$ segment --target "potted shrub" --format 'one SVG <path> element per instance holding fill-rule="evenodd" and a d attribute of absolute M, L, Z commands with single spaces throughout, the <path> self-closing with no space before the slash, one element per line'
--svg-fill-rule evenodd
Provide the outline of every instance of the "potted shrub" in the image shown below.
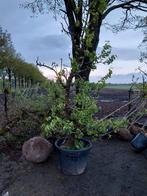
<path fill-rule="evenodd" d="M 98 121 L 94 118 L 94 114 L 98 111 L 98 107 L 95 99 L 91 97 L 89 93 L 92 87 L 86 82 L 82 82 L 78 87 L 78 93 L 72 88 L 74 88 L 73 84 L 68 99 L 68 106 L 67 103 L 66 91 L 59 85 L 63 91 L 52 106 L 50 113 L 46 120 L 42 126 L 44 133 L 46 137 L 53 136 L 57 138 L 55 145 L 58 150 L 60 154 L 60 167 L 62 171 L 66 174 L 71 175 L 78 175 L 84 172 L 87 164 L 87 157 L 90 150 L 92 146 L 91 140 L 85 138 L 98 138 L 99 134 L 106 130 L 106 126 L 102 121 Z"/>
<path fill-rule="evenodd" d="M 92 84 L 87 81 L 82 80 L 79 76 L 79 67 L 78 63 L 75 59 L 71 59 L 71 69 L 63 68 L 62 61 L 60 67 L 54 63 L 53 63 L 51 67 L 41 63 L 37 61 L 37 65 L 46 67 L 52 70 L 56 75 L 56 82 L 55 87 L 52 91 L 54 92 L 50 95 L 49 99 L 54 100 L 54 102 L 51 107 L 49 114 L 42 126 L 45 137 L 54 136 L 57 138 L 55 145 L 58 150 L 60 154 L 60 165 L 61 169 L 65 174 L 74 175 L 78 175 L 84 172 L 87 164 L 87 156 L 92 146 L 90 140 L 84 138 L 97 138 L 102 131 L 106 129 L 105 125 L 101 126 L 102 121 L 97 121 L 94 116 L 95 113 L 98 112 L 98 107 L 95 99 L 90 96 L 90 92 L 94 89 L 97 89 L 97 91 L 104 87 L 106 80 L 111 76 L 112 72 L 110 68 L 108 74 L 101 79 L 97 84 Z M 93 65 L 95 69 L 95 62 L 99 59 L 105 59 L 105 63 L 109 64 L 115 59 L 114 55 L 109 58 L 110 52 L 110 48 L 107 43 L 103 50 L 101 54 L 98 59 L 95 55 L 89 57 L 94 63 Z M 60 94 L 58 92 L 60 88 Z"/>

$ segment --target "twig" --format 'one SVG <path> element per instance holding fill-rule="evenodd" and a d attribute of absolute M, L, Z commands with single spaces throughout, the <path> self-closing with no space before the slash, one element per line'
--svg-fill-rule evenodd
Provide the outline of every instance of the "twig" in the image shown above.
<path fill-rule="evenodd" d="M 118 111 L 119 111 L 123 108 L 127 106 L 131 103 L 132 103 L 139 98 L 141 97 L 139 96 L 135 98 L 131 101 L 125 104 L 111 113 L 103 118 L 99 120 L 101 121 L 100 122 L 104 120 L 105 120 L 110 117 Z"/>
<path fill-rule="evenodd" d="M 146 76 L 147 76 L 147 73 L 144 71 L 139 67 L 138 70 Z"/>
<path fill-rule="evenodd" d="M 65 90 L 66 86 L 62 80 L 57 70 L 55 69 L 58 65 L 54 63 L 51 64 L 53 65 L 49 66 L 43 63 L 39 62 L 39 58 L 37 58 L 36 63 L 37 66 L 44 67 L 49 69 L 53 71 L 57 77 L 60 82 L 60 83 Z M 62 66 L 62 65 L 61 64 L 61 66 Z M 55 68 L 54 69 L 54 67 L 55 67 Z"/>
<path fill-rule="evenodd" d="M 139 100 L 135 102 L 137 103 L 135 104 L 134 105 L 125 115 L 125 118 L 127 118 L 127 117 L 130 113 L 134 111 L 134 108 L 135 110 L 137 106 L 141 101 L 142 100 Z M 139 103 L 137 102 L 139 101 Z"/>
<path fill-rule="evenodd" d="M 130 128 L 133 124 L 137 123 L 137 121 L 145 114 L 143 114 L 141 115 L 133 121 L 131 123 L 128 128 L 129 130 Z"/>
<path fill-rule="evenodd" d="M 128 115 L 126 118 L 128 118 L 136 112 L 137 112 L 140 107 L 141 109 L 141 106 L 145 106 L 145 102 L 144 101 L 141 105 L 137 105 L 139 106 L 133 111 L 129 114 Z"/>

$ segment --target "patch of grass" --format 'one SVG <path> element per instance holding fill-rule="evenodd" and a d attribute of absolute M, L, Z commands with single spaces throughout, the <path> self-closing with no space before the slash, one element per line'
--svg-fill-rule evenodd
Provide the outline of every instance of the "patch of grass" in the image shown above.
<path fill-rule="evenodd" d="M 129 90 L 131 86 L 131 84 L 107 84 L 106 88 L 113 89 L 125 90 Z"/>

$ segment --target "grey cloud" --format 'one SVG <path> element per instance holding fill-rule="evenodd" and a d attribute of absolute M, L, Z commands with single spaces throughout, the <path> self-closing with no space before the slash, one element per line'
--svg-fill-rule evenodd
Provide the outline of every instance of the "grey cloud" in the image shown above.
<path fill-rule="evenodd" d="M 135 60 L 139 59 L 139 55 L 140 55 L 138 50 L 137 49 L 129 48 L 115 48 L 115 46 L 112 50 L 113 54 L 117 55 L 119 61 L 120 60 L 124 60 L 128 61 L 131 60 Z"/>
<path fill-rule="evenodd" d="M 37 37 L 31 41 L 30 45 L 31 49 L 33 49 L 37 47 L 40 49 L 47 50 L 45 49 L 50 50 L 69 50 L 70 46 L 70 42 L 67 38 L 67 37 L 63 35 L 59 35 L 55 34 L 57 35 L 49 35 L 41 37 Z"/>
<path fill-rule="evenodd" d="M 23 8 L 19 8 L 19 3 L 21 3 L 25 0 L 0 0 L 0 25 L 4 28 L 2 29 L 7 29 L 10 34 L 11 32 L 12 38 L 12 40 L 17 51 L 21 53 L 24 58 L 28 61 L 33 62 L 35 62 L 36 56 L 38 56 L 42 57 L 43 61 L 51 61 L 59 59 L 62 57 L 67 56 L 66 54 L 69 49 L 68 45 L 68 41 L 64 36 L 60 35 L 54 35 L 54 34 L 54 33 L 61 34 L 60 27 L 61 26 L 57 23 L 52 18 L 51 14 L 39 16 L 40 17 L 31 18 L 31 12 L 28 10 L 24 10 Z M 48 35 L 52 33 L 53 35 Z"/>
<path fill-rule="evenodd" d="M 62 35 L 57 35 L 51 35 L 39 37 L 33 38 L 35 39 L 30 40 L 29 45 L 26 45 L 26 50 L 31 51 L 30 59 L 33 58 L 33 59 L 37 57 L 38 55 L 43 61 L 48 62 L 57 61 L 61 58 L 63 58 L 65 64 L 69 64 L 69 60 L 68 55 L 70 53 L 71 47 L 70 41 L 66 36 Z"/>
<path fill-rule="evenodd" d="M 36 57 L 39 56 L 42 60 L 47 62 L 56 61 L 62 57 L 65 61 L 65 63 L 69 63 L 68 54 L 71 49 L 71 44 L 67 37 L 63 35 L 56 35 L 61 33 L 60 19 L 57 24 L 52 17 L 51 14 L 39 16 L 38 18 L 31 18 L 30 16 L 32 15 L 30 11 L 19 8 L 19 3 L 21 3 L 25 0 L 0 0 L 0 24 L 3 28 L 8 30 L 8 32 L 12 34 L 12 39 L 14 42 L 17 51 L 21 53 L 27 61 L 35 62 Z M 113 50 L 114 54 L 118 55 L 118 60 L 127 60 L 125 61 L 137 59 L 139 55 L 139 53 L 135 47 L 133 48 L 131 43 L 136 42 L 137 37 L 134 38 L 134 34 L 139 37 L 142 35 L 134 33 L 132 38 L 132 32 L 126 30 L 125 34 L 119 34 L 114 36 L 113 34 L 104 30 L 101 34 L 102 36 L 101 40 L 112 40 L 112 45 L 117 46 Z M 111 18 L 114 19 L 115 16 Z M 125 47 L 127 48 L 120 48 Z M 133 44 L 136 45 L 138 44 Z"/>
<path fill-rule="evenodd" d="M 112 77 L 106 81 L 108 82 L 106 83 L 119 83 L 121 84 L 132 83 L 132 80 L 133 74 L 136 79 L 138 78 L 140 79 L 136 82 L 142 82 L 142 77 L 140 76 L 143 76 L 139 73 L 131 73 L 129 74 L 121 74 L 115 75 L 117 74 L 112 75 Z M 91 76 L 90 79 L 90 81 L 95 82 L 96 82 L 102 77 L 98 76 Z"/>
<path fill-rule="evenodd" d="M 124 74 L 120 75 L 122 74 L 114 75 L 116 74 L 112 75 L 112 77 L 106 82 L 115 83 L 132 83 L 132 77 L 134 77 L 134 80 L 137 80 L 137 82 L 142 82 L 142 77 L 140 76 L 143 76 L 139 73 L 129 73 L 131 74 L 126 74 L 122 75 Z M 138 81 L 137 79 L 138 77 Z"/>
<path fill-rule="evenodd" d="M 113 47 L 112 45 L 112 53 L 113 55 L 117 55 L 117 60 L 129 61 L 132 60 L 138 60 L 140 56 L 139 50 L 132 48 L 130 48 L 126 46 L 126 48 L 123 48 L 119 47 L 121 48 Z M 102 48 L 99 47 L 97 50 L 99 54 L 102 49 Z"/>

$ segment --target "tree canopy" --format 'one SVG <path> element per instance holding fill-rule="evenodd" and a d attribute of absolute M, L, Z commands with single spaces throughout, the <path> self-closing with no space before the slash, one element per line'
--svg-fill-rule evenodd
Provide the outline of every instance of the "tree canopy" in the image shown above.
<path fill-rule="evenodd" d="M 118 18 L 121 17 L 121 21 L 118 26 L 113 26 L 117 30 L 123 30 L 129 27 L 131 28 L 135 28 L 139 25 L 137 22 L 141 20 L 141 16 L 138 16 L 136 11 L 140 12 L 147 12 L 147 0 L 53 0 L 34 0 L 32 1 L 28 1 L 22 6 L 25 8 L 31 9 L 32 12 L 39 14 L 39 13 L 43 14 L 47 11 L 53 11 L 55 18 L 58 13 L 61 16 L 64 22 L 61 23 L 62 29 L 66 34 L 70 36 L 72 44 L 72 56 L 74 60 L 77 64 L 79 68 L 80 72 L 79 73 L 79 77 L 85 80 L 89 80 L 89 75 L 94 66 L 93 67 L 96 57 L 96 50 L 98 46 L 99 42 L 101 27 L 105 22 L 106 17 L 110 14 L 116 10 L 119 10 L 119 14 Z"/>

